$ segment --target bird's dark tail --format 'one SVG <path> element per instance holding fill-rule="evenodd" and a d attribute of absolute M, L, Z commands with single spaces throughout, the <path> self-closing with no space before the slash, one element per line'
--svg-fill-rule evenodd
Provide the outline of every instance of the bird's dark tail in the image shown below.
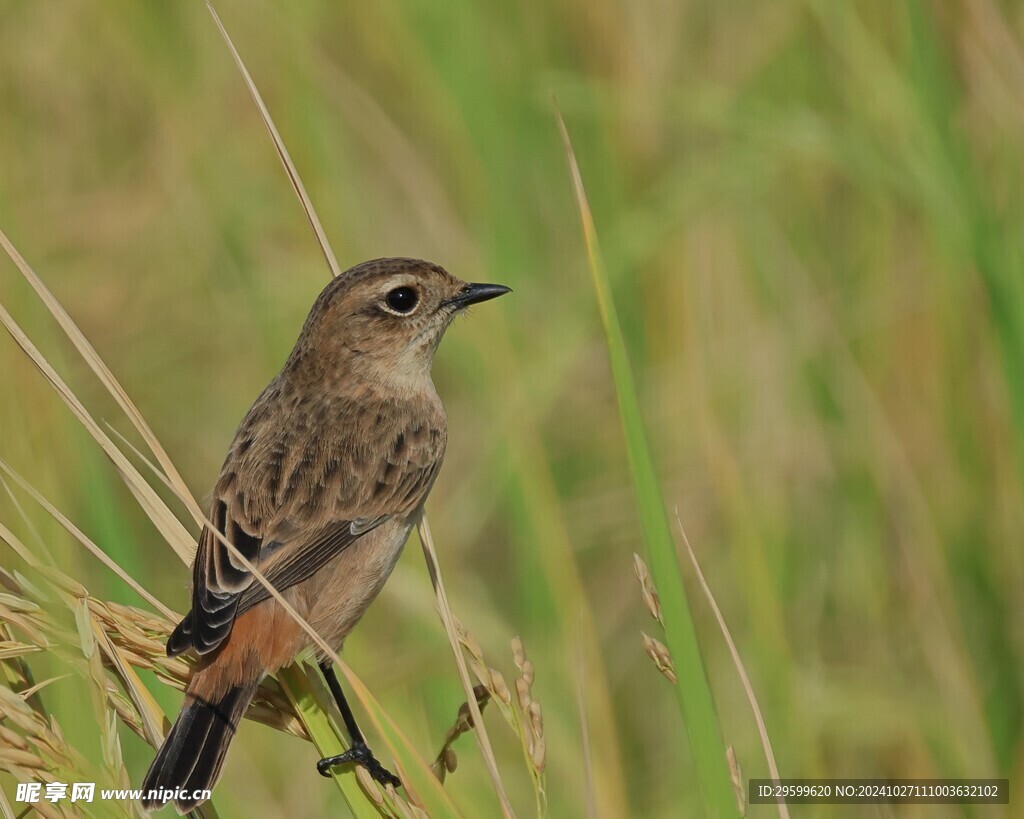
<path fill-rule="evenodd" d="M 201 791 L 211 791 L 219 777 L 226 753 L 237 727 L 255 692 L 258 682 L 234 687 L 213 703 L 192 693 L 186 694 L 185 704 L 149 769 L 142 786 L 142 805 L 148 810 L 157 810 L 172 801 L 180 814 L 184 814 L 201 804 L 208 796 Z"/>

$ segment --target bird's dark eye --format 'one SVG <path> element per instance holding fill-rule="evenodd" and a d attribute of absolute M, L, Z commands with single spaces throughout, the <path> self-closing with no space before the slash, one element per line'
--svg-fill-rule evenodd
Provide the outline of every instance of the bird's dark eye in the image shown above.
<path fill-rule="evenodd" d="M 417 291 L 411 287 L 405 286 L 393 289 L 386 295 L 386 302 L 389 307 L 396 312 L 401 313 L 410 313 L 417 305 L 419 298 Z"/>

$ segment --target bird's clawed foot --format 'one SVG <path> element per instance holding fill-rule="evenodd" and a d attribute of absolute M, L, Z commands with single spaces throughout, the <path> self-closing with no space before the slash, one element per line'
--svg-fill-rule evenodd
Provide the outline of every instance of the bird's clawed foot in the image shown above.
<path fill-rule="evenodd" d="M 351 762 L 364 767 L 373 779 L 382 785 L 391 785 L 396 788 L 402 786 L 399 778 L 386 769 L 374 756 L 366 744 L 361 742 L 355 744 L 342 754 L 321 759 L 317 764 L 317 770 L 322 776 L 329 777 L 333 767 Z"/>

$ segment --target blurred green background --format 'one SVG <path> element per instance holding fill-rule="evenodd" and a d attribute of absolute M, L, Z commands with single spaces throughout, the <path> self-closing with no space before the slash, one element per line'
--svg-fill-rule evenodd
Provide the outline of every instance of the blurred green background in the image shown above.
<path fill-rule="evenodd" d="M 550 95 L 556 94 L 574 140 L 618 304 L 667 503 L 685 525 L 751 674 L 784 777 L 1005 777 L 1024 782 L 1024 503 L 1024 197 L 1024 4 L 1010 2 L 614 0 L 449 4 L 402 0 L 357 4 L 223 0 L 217 5 L 266 100 L 344 267 L 383 254 L 428 257 L 465 279 L 505 282 L 516 292 L 452 327 L 434 366 L 452 429 L 446 465 L 427 505 L 453 606 L 494 664 L 513 676 L 507 640 L 520 634 L 534 662 L 546 727 L 551 817 L 586 814 L 578 696 L 581 664 L 600 817 L 702 815 L 673 691 L 640 649 L 639 630 L 654 632 L 631 568 L 641 541 L 607 357 Z M 0 225 L 62 301 L 146 415 L 198 497 L 210 490 L 236 423 L 285 358 L 328 272 L 237 70 L 200 2 L 2 0 L 0 4 Z M 185 609 L 189 578 L 96 447 L 7 336 L 0 338 L 0 453 L 161 599 Z M 425 756 L 432 758 L 463 697 L 415 542 L 345 650 L 347 659 Z M 317 817 L 342 811 L 337 790 L 314 774 L 314 748 L 246 722 L 214 799 L 222 816 Z M 768 776 L 750 710 L 708 606 L 685 574 L 724 733 L 748 776 Z M 100 418 L 130 430 L 6 258 L 0 266 L 0 298 Z M 94 595 L 139 605 L 140 600 L 30 506 L 39 531 Z M 71 740 L 99 755 L 85 690 L 71 679 L 44 694 Z M 480 755 L 467 737 L 448 787 L 465 803 L 497 815 Z M 491 732 L 515 806 L 529 816 L 533 799 L 514 739 L 496 719 Z M 137 782 L 153 752 L 125 730 L 124 753 Z M 905 816 L 992 815 L 950 805 L 892 810 Z M 18 529 L 16 509 L 0 496 L 2 520 Z M 835 807 L 799 810 L 801 815 L 860 814 Z M 177 696 L 152 686 L 168 710 Z"/>

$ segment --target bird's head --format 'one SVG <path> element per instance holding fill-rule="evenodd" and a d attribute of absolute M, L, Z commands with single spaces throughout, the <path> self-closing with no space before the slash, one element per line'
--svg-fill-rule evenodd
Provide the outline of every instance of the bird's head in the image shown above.
<path fill-rule="evenodd" d="M 428 377 L 435 350 L 453 318 L 468 306 L 508 293 L 510 289 L 502 285 L 463 282 L 438 265 L 421 260 L 401 258 L 383 258 L 362 263 L 350 269 L 327 285 L 314 304 L 289 363 L 324 370 L 323 377 L 330 377 L 332 369 L 339 375 L 362 377 L 377 382 L 392 381 L 412 383 Z"/>

